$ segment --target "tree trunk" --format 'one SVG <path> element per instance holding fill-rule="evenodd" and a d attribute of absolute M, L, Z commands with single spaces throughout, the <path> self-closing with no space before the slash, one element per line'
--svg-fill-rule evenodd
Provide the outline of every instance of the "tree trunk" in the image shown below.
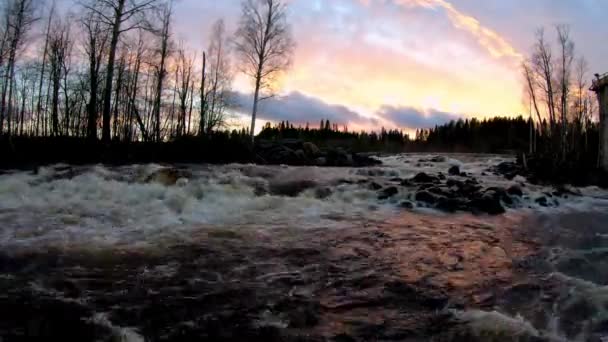
<path fill-rule="evenodd" d="M 39 83 L 38 88 L 38 97 L 36 111 L 37 118 L 36 119 L 36 135 L 38 135 L 39 131 L 40 117 L 42 109 L 42 88 L 44 81 L 44 76 L 46 64 L 46 60 L 48 52 L 48 45 L 52 20 L 54 13 L 55 4 L 54 3 L 49 14 L 49 18 L 46 31 L 46 35 L 42 63 Z"/>
<path fill-rule="evenodd" d="M 599 125 L 600 147 L 600 153 L 599 162 L 600 166 L 604 171 L 608 172 L 608 83 L 596 90 L 598 96 L 600 119 Z M 608 81 L 607 78 L 604 82 Z"/>
<path fill-rule="evenodd" d="M 201 90 L 201 105 L 200 116 L 199 131 L 199 135 L 202 136 L 205 132 L 206 109 L 207 106 L 206 101 L 205 87 L 206 77 L 206 54 L 207 53 L 203 52 L 203 65 L 202 69 Z"/>
<path fill-rule="evenodd" d="M 105 86 L 104 93 L 104 99 L 102 119 L 103 119 L 102 136 L 103 143 L 109 143 L 111 139 L 111 131 L 110 127 L 111 121 L 112 93 L 112 86 L 114 74 L 114 68 L 118 42 L 119 42 L 120 28 L 121 25 L 125 2 L 127 0 L 118 0 L 118 6 L 115 11 L 114 15 L 114 19 L 110 49 L 108 60 Z"/>
<path fill-rule="evenodd" d="M 261 70 L 260 68 L 256 77 L 256 83 L 255 87 L 254 100 L 252 112 L 252 119 L 250 132 L 251 140 L 251 145 L 253 146 L 255 142 L 255 126 L 259 100 L 259 95 L 261 84 Z"/>

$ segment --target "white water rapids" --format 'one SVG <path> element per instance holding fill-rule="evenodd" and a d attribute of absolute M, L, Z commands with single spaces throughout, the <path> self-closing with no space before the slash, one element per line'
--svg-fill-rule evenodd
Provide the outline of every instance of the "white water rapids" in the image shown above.
<path fill-rule="evenodd" d="M 430 174 L 447 173 L 450 166 L 459 166 L 461 171 L 476 179 L 485 187 L 521 186 L 524 194 L 503 217 L 534 217 L 536 233 L 544 237 L 544 231 L 578 232 L 559 219 L 563 217 L 587 217 L 580 223 L 588 226 L 588 235 L 580 241 L 594 240 L 594 244 L 568 245 L 556 238 L 547 239 L 547 249 L 555 253 L 545 258 L 550 266 L 545 275 L 546 279 L 558 283 L 560 293 L 554 296 L 552 302 L 539 304 L 538 312 L 524 304 L 510 302 L 491 310 L 453 311 L 454 315 L 481 336 L 489 332 L 515 338 L 495 341 L 532 341 L 531 337 L 541 337 L 549 341 L 588 341 L 599 336 L 608 338 L 608 281 L 572 271 L 580 268 L 580 264 L 571 264 L 571 260 L 582 260 L 594 265 L 588 273 L 596 274 L 608 266 L 598 255 L 608 255 L 608 223 L 604 214 L 608 212 L 608 192 L 595 187 L 569 189 L 581 195 L 557 199 L 549 198 L 550 206 L 542 206 L 535 200 L 552 192 L 553 187 L 529 184 L 522 176 L 509 180 L 488 170 L 491 166 L 513 159 L 507 156 L 469 155 L 452 155 L 431 161 L 433 156 L 416 154 L 382 157 L 383 166 L 364 168 L 334 168 L 234 165 L 215 166 L 183 165 L 179 166 L 139 165 L 116 167 L 55 165 L 32 171 L 9 171 L 0 175 L 0 248 L 8 255 L 44 250 L 110 250 L 159 249 L 176 241 L 192 241 L 202 230 L 222 228 L 271 232 L 283 228 L 307 230 L 322 229 L 332 230 L 349 229 L 352 225 L 387 221 L 398 215 L 451 217 L 416 202 L 414 190 L 399 186 L 397 195 L 383 200 L 378 199 L 378 190 L 362 184 L 366 181 L 376 183 L 383 188 L 422 172 Z M 176 169 L 174 179 L 167 180 L 158 170 Z M 536 319 L 540 311 L 551 317 L 538 326 Z M 413 209 L 404 209 L 401 204 L 406 201 L 413 204 Z M 579 321 L 563 323 L 578 314 L 582 315 Z M 484 217 L 471 217 L 471 221 L 485 221 Z M 536 298 L 547 296 L 542 292 Z"/>

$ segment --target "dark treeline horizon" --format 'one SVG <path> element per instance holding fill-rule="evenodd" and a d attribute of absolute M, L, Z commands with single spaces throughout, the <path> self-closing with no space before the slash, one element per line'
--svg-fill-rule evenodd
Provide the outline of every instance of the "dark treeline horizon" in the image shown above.
<path fill-rule="evenodd" d="M 134 142 L 157 143 L 173 141 L 188 137 L 202 137 L 217 134 L 233 137 L 235 141 L 247 136 L 254 142 L 255 125 L 260 102 L 275 95 L 274 81 L 290 67 L 295 47 L 288 15 L 288 0 L 243 0 L 241 16 L 236 32 L 228 32 L 222 18 L 205 24 L 212 28 L 205 51 L 188 50 L 174 35 L 173 0 L 79 0 L 67 14 L 57 10 L 55 2 L 38 0 L 5 0 L 0 6 L 0 137 L 65 137 L 83 139 L 92 142 Z M 556 25 L 554 40 L 541 29 L 535 35 L 535 44 L 521 65 L 523 86 L 529 107 L 529 118 L 466 119 L 419 131 L 413 139 L 399 130 L 354 133 L 341 131 L 336 127 L 311 130 L 266 126 L 259 135 L 260 139 L 296 135 L 322 145 L 352 140 L 354 148 L 393 151 L 422 149 L 486 151 L 515 150 L 543 156 L 556 165 L 567 163 L 600 166 L 603 125 L 597 123 L 598 103 L 592 92 L 588 67 L 584 57 L 577 54 L 568 26 Z M 233 80 L 237 72 L 247 76 L 251 82 L 253 97 L 251 113 L 251 128 L 230 132 L 229 118 L 233 110 L 230 97 Z"/>

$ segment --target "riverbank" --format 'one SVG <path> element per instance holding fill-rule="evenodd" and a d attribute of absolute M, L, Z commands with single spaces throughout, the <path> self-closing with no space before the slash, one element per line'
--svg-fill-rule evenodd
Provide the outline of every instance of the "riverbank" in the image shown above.
<path fill-rule="evenodd" d="M 91 141 L 83 138 L 63 137 L 26 137 L 0 138 L 0 169 L 31 169 L 41 166 L 56 164 L 83 165 L 91 164 L 122 165 L 154 163 L 177 164 L 204 164 L 255 163 L 265 165 L 305 165 L 355 167 L 375 165 L 380 164 L 377 159 L 369 158 L 368 154 L 339 147 L 320 148 L 313 144 L 294 139 L 275 141 L 260 140 L 256 142 L 255 148 L 251 147 L 248 139 L 240 138 L 231 135 L 219 133 L 205 137 L 187 137 L 168 142 L 157 143 L 139 142 L 113 142 L 107 145 L 97 141 Z"/>

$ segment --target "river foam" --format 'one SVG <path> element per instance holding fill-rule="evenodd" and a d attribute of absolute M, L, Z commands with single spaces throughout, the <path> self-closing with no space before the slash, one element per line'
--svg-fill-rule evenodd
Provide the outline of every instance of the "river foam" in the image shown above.
<path fill-rule="evenodd" d="M 521 176 L 509 181 L 488 171 L 489 167 L 512 159 L 506 156 L 454 155 L 444 158 L 422 155 L 397 155 L 382 158 L 384 166 L 361 169 L 241 165 L 205 166 L 184 165 L 177 167 L 181 172 L 175 181 L 169 183 L 155 176 L 169 167 L 154 164 L 119 167 L 90 166 L 74 167 L 59 165 L 41 168 L 34 172 L 10 172 L 0 175 L 0 245 L 18 248 L 37 247 L 62 248 L 108 246 L 144 247 L 172 239 L 187 239 L 198 230 L 208 227 L 222 227 L 260 229 L 283 227 L 306 229 L 323 227 L 328 228 L 347 227 L 354 222 L 383 220 L 396 211 L 404 210 L 398 206 L 403 201 L 415 202 L 413 189 L 400 188 L 395 196 L 385 200 L 378 200 L 378 191 L 360 183 L 367 181 L 382 187 L 391 185 L 391 179 L 407 179 L 420 172 L 435 173 L 446 173 L 449 167 L 456 165 L 463 171 L 477 178 L 485 186 L 507 187 L 516 183 L 524 187 L 525 194 L 518 208 L 533 210 L 557 210 L 542 208 L 533 200 L 538 196 L 550 192 L 550 188 L 528 184 Z M 582 195 L 561 202 L 559 210 L 575 210 L 608 207 L 607 193 L 597 188 L 577 189 Z M 414 210 L 429 211 L 423 206 L 415 206 Z"/>

